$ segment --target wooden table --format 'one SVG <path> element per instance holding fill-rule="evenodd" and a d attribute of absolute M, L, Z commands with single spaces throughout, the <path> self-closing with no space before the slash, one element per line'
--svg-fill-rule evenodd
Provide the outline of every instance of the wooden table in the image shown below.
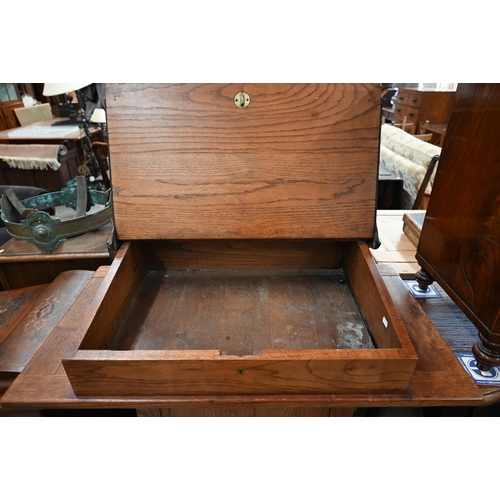
<path fill-rule="evenodd" d="M 325 395 L 249 396 L 207 396 L 140 398 L 115 397 L 99 398 L 79 398 L 75 396 L 61 362 L 66 350 L 78 346 L 88 325 L 87 315 L 81 316 L 82 307 L 97 307 L 100 288 L 108 269 L 103 268 L 96 273 L 82 293 L 5 395 L 0 402 L 4 408 L 21 410 L 43 408 L 73 409 L 112 408 L 135 408 L 139 416 L 200 416 L 204 415 L 259 416 L 343 416 L 352 415 L 356 407 L 390 407 L 475 406 L 493 403 L 500 400 L 500 387 L 480 389 L 463 369 L 456 357 L 417 302 L 410 295 L 397 273 L 389 266 L 380 266 L 381 273 L 408 331 L 419 357 L 419 361 L 408 392 L 404 394 Z M 79 322 L 82 328 L 78 330 L 67 328 Z"/>
<path fill-rule="evenodd" d="M 75 237 L 67 239 L 51 254 L 39 250 L 35 245 L 23 240 L 12 238 L 0 247 L 0 282 L 5 290 L 26 287 L 51 282 L 63 271 L 82 269 L 96 271 L 100 266 L 110 264 L 112 259 L 108 250 L 107 242 L 111 239 L 112 227 L 110 223 L 91 232 Z"/>
<path fill-rule="evenodd" d="M 483 394 L 460 365 L 457 359 L 418 304 L 411 296 L 395 270 L 388 266 L 381 266 L 380 270 L 420 358 L 408 392 L 404 394 L 327 395 L 247 396 L 207 396 L 140 398 L 120 397 L 94 398 L 90 397 L 76 398 L 61 362 L 66 350 L 79 344 L 88 325 L 88 315 L 81 316 L 82 307 L 97 307 L 101 283 L 105 280 L 106 268 L 97 271 L 71 308 L 0 401 L 4 408 L 32 409 L 37 408 L 135 408 L 140 415 L 260 415 L 303 415 L 316 416 L 349 415 L 358 407 L 401 406 L 478 406 L 485 402 Z M 80 323 L 81 328 L 76 330 L 67 326 Z"/>
<path fill-rule="evenodd" d="M 19 143 L 26 142 L 30 143 L 37 142 L 59 142 L 65 140 L 75 141 L 80 139 L 85 136 L 83 130 L 74 125 L 67 126 L 78 129 L 69 134 L 65 133 L 66 126 L 53 126 L 54 123 L 67 121 L 63 118 L 55 118 L 26 126 L 2 131 L 0 131 L 0 143 Z M 46 129 L 50 134 L 43 133 L 42 129 Z M 15 135 L 18 133 L 22 133 L 22 135 Z"/>
<path fill-rule="evenodd" d="M 133 397 L 80 398 L 75 395 L 61 362 L 66 351 L 79 345 L 89 325 L 91 314 L 81 315 L 83 308 L 90 314 L 100 303 L 101 285 L 106 278 L 107 266 L 99 269 L 48 338 L 0 401 L 3 408 L 13 411 L 44 408 L 59 409 L 135 408 L 139 416 L 350 416 L 357 407 L 410 407 L 473 406 L 489 405 L 500 401 L 500 386 L 477 386 L 461 366 L 453 351 L 432 323 L 430 305 L 426 306 L 427 314 L 418 302 L 410 295 L 399 274 L 391 265 L 380 263 L 379 269 L 417 352 L 419 360 L 407 394 L 318 395 L 256 396 L 207 396 L 139 398 Z M 408 249 L 408 239 L 402 232 L 402 211 L 381 211 L 378 217 L 381 238 L 386 249 L 373 251 L 376 259 L 386 258 L 391 253 L 401 260 L 416 251 Z M 413 263 L 399 266 L 399 272 L 408 278 Z M 68 327 L 80 323 L 79 330 Z"/>
<path fill-rule="evenodd" d="M 55 123 L 65 121 L 66 119 L 57 118 L 50 120 L 44 121 L 27 126 L 8 130 L 0 131 L 0 144 L 64 144 L 67 150 L 65 154 L 59 153 L 59 161 L 61 165 L 58 170 L 48 169 L 44 170 L 36 169 L 21 169 L 9 167 L 7 163 L 0 160 L 0 184 L 9 185 L 22 185 L 39 187 L 51 191 L 56 191 L 65 187 L 68 181 L 78 175 L 78 169 L 83 159 L 81 139 L 85 137 L 84 131 L 76 126 L 71 126 L 75 131 L 68 133 L 63 133 L 68 130 L 66 126 L 51 126 Z M 89 130 L 93 135 L 97 135 L 97 129 L 93 127 Z"/>

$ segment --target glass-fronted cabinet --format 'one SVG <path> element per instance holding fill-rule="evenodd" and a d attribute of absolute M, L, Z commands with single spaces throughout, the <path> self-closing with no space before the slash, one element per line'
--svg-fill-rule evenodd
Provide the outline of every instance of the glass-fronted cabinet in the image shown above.
<path fill-rule="evenodd" d="M 35 96 L 32 84 L 20 83 L 0 83 L 0 130 L 5 130 L 21 126 L 20 125 L 15 114 L 14 109 L 23 107 L 22 96 L 26 93 Z"/>

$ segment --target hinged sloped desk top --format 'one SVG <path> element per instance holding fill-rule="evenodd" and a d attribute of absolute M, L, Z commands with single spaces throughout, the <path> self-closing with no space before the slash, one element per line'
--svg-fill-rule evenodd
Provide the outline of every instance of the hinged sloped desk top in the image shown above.
<path fill-rule="evenodd" d="M 107 84 L 107 102 L 114 210 L 117 235 L 119 240 L 255 238 L 263 239 L 318 238 L 369 240 L 374 237 L 380 114 L 380 84 Z M 244 90 L 252 99 L 246 108 L 237 107 L 234 97 Z"/>

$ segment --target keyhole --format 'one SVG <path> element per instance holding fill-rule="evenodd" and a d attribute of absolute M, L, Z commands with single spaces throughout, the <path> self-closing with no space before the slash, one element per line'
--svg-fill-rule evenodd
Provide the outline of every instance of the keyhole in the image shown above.
<path fill-rule="evenodd" d="M 250 103 L 250 97 L 246 92 L 240 91 L 242 92 L 238 92 L 234 98 L 234 102 L 237 107 L 242 108 L 246 108 Z"/>

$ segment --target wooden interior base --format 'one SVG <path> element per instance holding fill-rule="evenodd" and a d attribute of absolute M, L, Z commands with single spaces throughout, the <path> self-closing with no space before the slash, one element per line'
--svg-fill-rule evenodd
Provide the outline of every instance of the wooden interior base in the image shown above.
<path fill-rule="evenodd" d="M 259 271 L 156 271 L 148 272 L 111 347 L 114 350 L 190 350 L 215 349 L 226 355 L 250 355 L 266 349 L 349 349 L 374 348 L 373 343 L 343 273 L 337 270 L 263 272 Z"/>

